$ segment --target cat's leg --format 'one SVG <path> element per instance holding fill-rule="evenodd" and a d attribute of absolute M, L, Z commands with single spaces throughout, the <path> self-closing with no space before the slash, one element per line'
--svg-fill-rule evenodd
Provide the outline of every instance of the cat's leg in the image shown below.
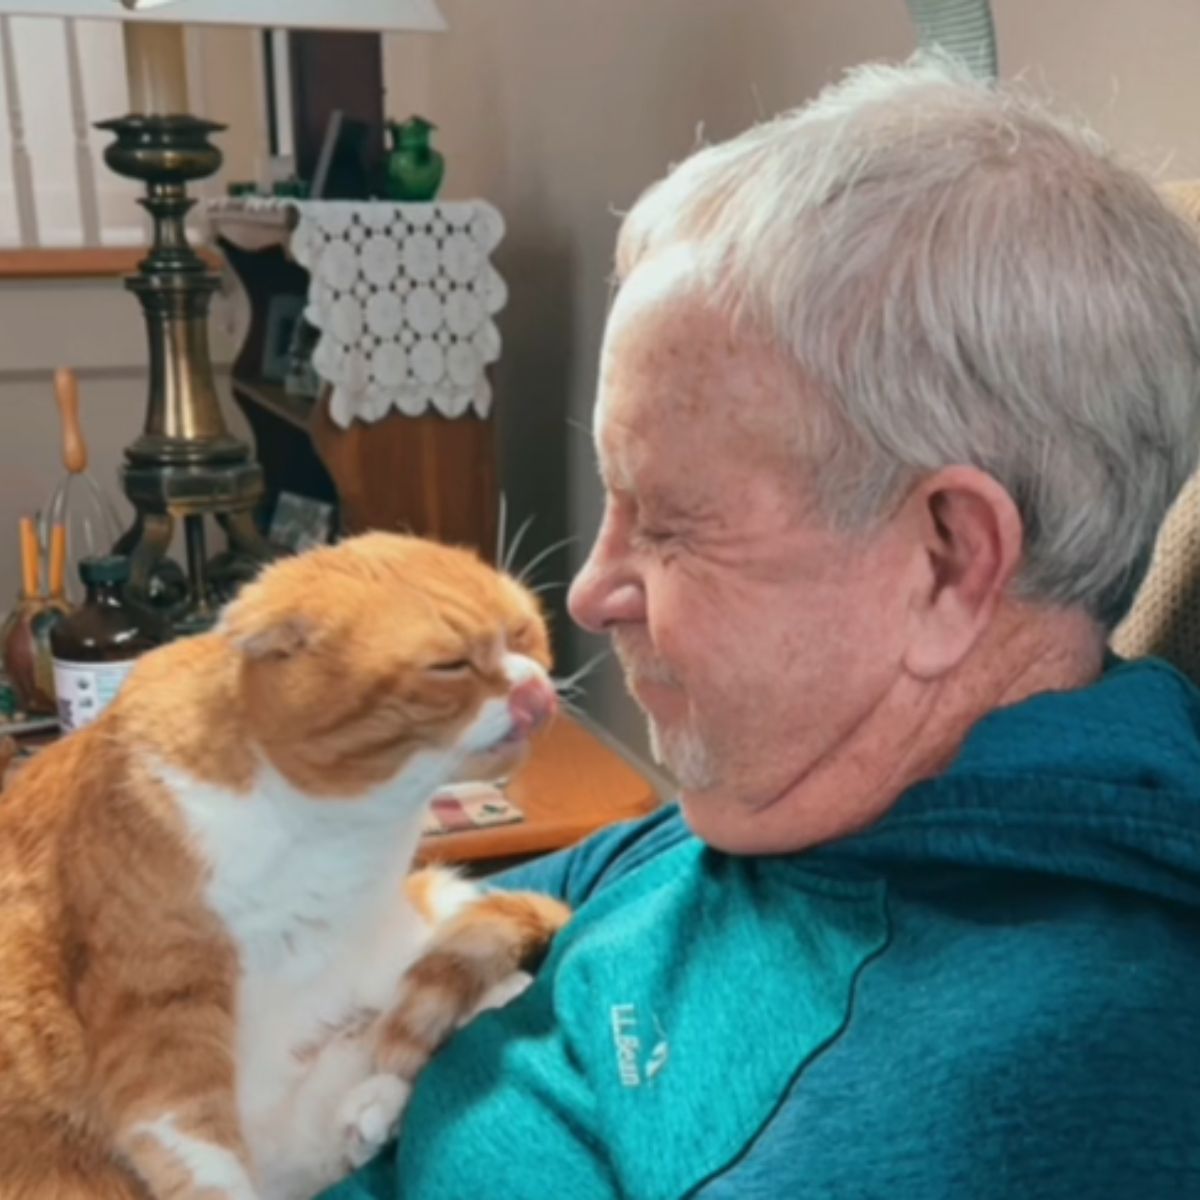
<path fill-rule="evenodd" d="M 570 909 L 558 901 L 535 893 L 483 893 L 456 905 L 453 912 L 436 926 L 420 958 L 408 969 L 402 982 L 399 1004 L 381 1021 L 376 1048 L 376 1065 L 379 1070 L 411 1081 L 449 1035 L 483 1006 L 492 992 L 492 1007 L 502 999 L 498 990 L 509 985 L 508 1000 L 529 982 L 519 974 L 541 958 L 554 934 L 570 919 Z M 415 875 L 408 891 L 470 886 L 450 877 L 430 883 L 428 871 Z M 436 904 L 429 902 L 424 909 L 436 916 Z"/>
<path fill-rule="evenodd" d="M 144 1182 L 155 1200 L 260 1200 L 252 1181 L 245 1154 L 220 1128 L 222 1122 L 196 1119 L 195 1112 L 169 1113 L 160 1116 L 136 1121 L 117 1136 L 118 1150 L 130 1167 Z"/>
<path fill-rule="evenodd" d="M 374 1055 L 374 1072 L 350 1087 L 340 1099 L 333 1124 L 342 1162 L 350 1168 L 367 1161 L 394 1137 L 410 1092 L 408 1084 L 449 1034 L 480 1010 L 504 1004 L 528 986 L 531 977 L 520 969 L 539 959 L 553 935 L 571 915 L 567 907 L 540 895 L 489 893 L 445 870 L 433 868 L 415 872 L 406 883 L 407 898 L 421 921 L 430 927 L 428 941 L 401 981 L 398 1003 L 363 1033 L 365 1047 Z"/>
<path fill-rule="evenodd" d="M 97 1090 L 117 1154 L 145 1184 L 154 1200 L 259 1200 L 238 1118 L 235 1088 L 235 1032 L 232 979 L 226 972 L 175 979 L 168 991 L 148 991 L 133 985 L 116 992 L 93 1023 Z"/>

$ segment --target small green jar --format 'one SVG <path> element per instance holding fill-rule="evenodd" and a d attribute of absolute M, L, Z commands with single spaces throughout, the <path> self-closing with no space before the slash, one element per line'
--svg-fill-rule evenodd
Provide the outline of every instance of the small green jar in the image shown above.
<path fill-rule="evenodd" d="M 387 161 L 387 192 L 390 199 L 401 201 L 430 201 L 435 198 L 443 179 L 445 166 L 442 154 L 430 145 L 430 136 L 436 126 L 419 116 L 412 116 L 407 121 L 388 123 L 394 144 Z"/>

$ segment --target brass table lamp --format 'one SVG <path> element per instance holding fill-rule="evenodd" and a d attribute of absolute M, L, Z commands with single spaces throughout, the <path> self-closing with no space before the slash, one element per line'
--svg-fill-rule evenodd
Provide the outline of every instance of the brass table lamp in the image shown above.
<path fill-rule="evenodd" d="M 130 592 L 135 599 L 164 608 L 175 633 L 193 632 L 210 625 L 216 614 L 215 582 L 221 592 L 252 575 L 271 553 L 252 516 L 263 494 L 262 473 L 248 446 L 228 432 L 218 400 L 207 339 L 207 309 L 220 280 L 187 242 L 184 219 L 194 202 L 187 194 L 187 183 L 216 173 L 223 156 L 208 138 L 223 126 L 187 114 L 183 22 L 296 28 L 442 31 L 446 27 L 435 0 L 0 0 L 0 13 L 123 20 L 132 114 L 98 123 L 116 137 L 104 154 L 109 168 L 146 186 L 142 204 L 153 221 L 152 249 L 126 284 L 142 305 L 149 342 L 149 385 L 144 429 L 126 450 L 121 483 L 138 516 L 115 548 L 132 558 Z M 172 579 L 168 551 L 181 521 L 186 549 L 186 580 Z M 228 549 L 210 559 L 206 542 L 206 520 L 215 519 L 228 538 Z"/>
<path fill-rule="evenodd" d="M 229 433 L 218 402 L 208 344 L 207 321 L 210 298 L 220 281 L 188 243 L 183 222 L 194 201 L 187 196 L 186 183 L 213 174 L 221 164 L 221 154 L 208 138 L 220 125 L 187 115 L 133 115 L 99 123 L 117 137 L 105 151 L 105 161 L 117 173 L 144 182 L 147 194 L 141 202 L 151 215 L 154 229 L 151 252 L 126 283 L 143 307 L 149 342 L 149 390 L 144 430 L 127 448 L 121 483 L 138 516 L 115 549 L 132 557 L 130 594 L 146 603 L 168 601 L 171 625 L 182 634 L 210 625 L 215 614 L 204 520 L 213 516 L 229 536 L 229 549 L 213 567 L 233 578 L 251 575 L 271 553 L 254 524 L 253 513 L 263 493 L 261 470 L 247 445 Z M 187 595 L 175 601 L 154 593 L 164 586 L 157 572 L 165 561 L 179 520 L 183 522 L 187 561 Z"/>

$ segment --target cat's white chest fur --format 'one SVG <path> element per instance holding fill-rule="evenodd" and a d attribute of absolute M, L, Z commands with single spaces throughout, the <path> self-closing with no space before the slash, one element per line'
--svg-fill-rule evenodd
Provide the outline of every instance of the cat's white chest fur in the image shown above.
<path fill-rule="evenodd" d="M 403 884 L 419 837 L 424 803 L 446 764 L 430 753 L 380 791 L 351 799 L 313 799 L 298 792 L 266 764 L 249 795 L 237 795 L 165 768 L 159 773 L 182 807 L 197 850 L 210 868 L 205 899 L 225 925 L 238 951 L 241 972 L 237 987 L 237 1089 L 240 1114 L 264 1196 L 277 1200 L 309 1194 L 343 1168 L 335 1116 L 339 1099 L 371 1073 L 368 1033 L 372 1016 L 394 1007 L 401 977 L 428 939 L 429 929 L 404 896 Z"/>

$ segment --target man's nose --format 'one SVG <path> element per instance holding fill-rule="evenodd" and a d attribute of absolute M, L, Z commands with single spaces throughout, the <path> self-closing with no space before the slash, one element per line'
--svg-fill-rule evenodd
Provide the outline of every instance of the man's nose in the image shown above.
<path fill-rule="evenodd" d="M 568 596 L 568 609 L 573 619 L 588 632 L 602 633 L 619 624 L 641 622 L 645 616 L 644 592 L 640 581 L 618 564 L 604 561 L 594 549 L 572 584 Z"/>

